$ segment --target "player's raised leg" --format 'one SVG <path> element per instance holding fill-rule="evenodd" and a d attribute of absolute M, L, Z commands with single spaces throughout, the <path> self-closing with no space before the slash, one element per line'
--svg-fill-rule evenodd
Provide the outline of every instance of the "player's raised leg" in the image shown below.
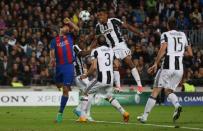
<path fill-rule="evenodd" d="M 120 83 L 120 76 L 119 69 L 120 63 L 118 59 L 115 59 L 114 62 L 113 66 L 114 72 L 113 70 L 114 76 L 114 81 L 116 86 L 116 90 L 119 91 L 120 91 L 121 86 Z"/>
<path fill-rule="evenodd" d="M 137 83 L 138 87 L 137 86 L 137 91 L 139 94 L 143 92 L 143 89 L 140 78 L 138 71 L 131 59 L 131 56 L 129 55 L 125 57 L 124 60 L 127 65 L 128 65 L 131 70 L 132 75 Z"/>

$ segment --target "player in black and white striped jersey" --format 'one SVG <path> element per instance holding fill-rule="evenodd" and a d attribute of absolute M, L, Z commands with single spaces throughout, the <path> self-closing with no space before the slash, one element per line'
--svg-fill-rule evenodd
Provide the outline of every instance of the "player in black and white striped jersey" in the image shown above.
<path fill-rule="evenodd" d="M 150 97 L 149 98 L 145 107 L 144 113 L 142 116 L 138 116 L 138 120 L 141 122 L 146 122 L 148 117 L 148 115 L 156 103 L 156 99 L 158 95 L 163 88 L 165 89 L 165 93 L 167 97 L 168 100 L 171 101 L 175 108 L 175 111 L 173 115 L 173 121 L 175 122 L 179 117 L 182 110 L 181 104 L 180 106 L 177 96 L 173 93 L 173 92 L 179 84 L 182 79 L 183 73 L 183 64 L 182 60 L 185 52 L 187 49 L 188 55 L 193 56 L 192 50 L 190 45 L 184 32 L 174 30 L 176 27 L 176 19 L 172 19 L 168 21 L 168 27 L 169 31 L 162 33 L 161 38 L 161 46 L 156 59 L 153 66 L 149 68 L 148 72 L 150 73 L 154 73 L 157 71 L 157 67 L 160 62 L 162 57 L 164 57 L 161 67 L 157 73 L 155 79 L 154 83 L 154 87 Z"/>
<path fill-rule="evenodd" d="M 109 48 L 103 35 L 102 35 L 98 37 L 98 41 L 99 47 L 98 47 L 91 52 L 92 61 L 91 62 L 91 66 L 87 73 L 81 76 L 81 79 L 84 79 L 90 76 L 95 73 L 96 70 L 97 72 L 97 80 L 93 82 L 85 89 L 85 93 L 86 95 L 95 94 L 100 94 L 104 95 L 105 100 L 106 100 L 111 103 L 111 105 L 115 107 L 123 116 L 125 122 L 127 122 L 129 119 L 129 113 L 124 110 L 117 100 L 112 97 L 113 87 L 113 67 L 114 53 L 112 49 L 113 48 Z M 81 122 L 87 121 L 86 120 L 86 116 L 85 111 L 87 107 L 88 99 L 88 97 L 83 97 L 82 106 L 82 115 L 79 120 Z"/>
<path fill-rule="evenodd" d="M 92 47 L 91 49 L 90 47 L 90 50 L 85 51 L 80 48 L 82 42 L 83 45 L 84 41 L 83 39 L 82 41 L 82 37 L 83 37 L 81 34 L 80 39 L 81 37 L 79 44 L 80 45 L 73 45 L 73 49 L 75 53 L 75 59 L 74 63 L 75 69 L 75 78 L 76 86 L 78 86 L 83 95 L 84 90 L 86 87 L 90 82 L 88 78 L 82 80 L 82 81 L 79 79 L 82 74 L 84 74 L 84 71 L 83 58 L 87 56 L 88 55 L 90 55 Z M 89 100 L 87 106 L 88 106 L 86 111 L 87 117 L 88 120 L 91 121 L 95 121 L 92 118 L 90 114 L 91 104 L 92 101 L 94 97 L 93 95 L 89 95 Z M 80 117 L 81 113 L 81 101 L 76 108 L 75 108 L 73 112 L 79 117 Z M 94 46 L 95 44 L 94 40 L 91 45 Z"/>
<path fill-rule="evenodd" d="M 139 74 L 134 64 L 131 59 L 131 51 L 127 46 L 126 42 L 122 34 L 121 29 L 123 27 L 137 34 L 142 35 L 142 33 L 138 32 L 135 28 L 130 25 L 126 23 L 121 21 L 120 19 L 114 18 L 108 18 L 108 15 L 105 9 L 100 9 L 97 14 L 98 20 L 99 22 L 96 26 L 96 34 L 104 34 L 105 37 L 108 45 L 113 48 L 114 53 L 118 56 L 118 59 L 115 60 L 114 65 L 114 77 L 117 89 L 118 88 L 120 88 L 120 75 L 118 70 L 119 66 L 119 59 L 124 61 L 129 67 L 131 70 L 131 72 L 138 85 L 137 92 L 140 93 L 144 90 L 143 89 L 140 78 Z"/>

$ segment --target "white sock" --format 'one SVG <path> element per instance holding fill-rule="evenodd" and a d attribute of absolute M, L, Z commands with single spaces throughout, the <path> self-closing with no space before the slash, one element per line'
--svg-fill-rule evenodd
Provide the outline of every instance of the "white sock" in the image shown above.
<path fill-rule="evenodd" d="M 120 87 L 120 75 L 119 71 L 114 71 L 114 79 L 116 87 Z"/>
<path fill-rule="evenodd" d="M 151 97 L 149 97 L 144 110 L 144 114 L 143 115 L 146 120 L 148 116 L 154 106 L 155 106 L 156 102 L 155 98 L 154 98 L 150 96 Z"/>
<path fill-rule="evenodd" d="M 76 108 L 77 111 L 81 111 L 81 102 L 82 104 L 81 100 Z"/>
<path fill-rule="evenodd" d="M 88 96 L 83 96 L 81 99 L 81 115 L 82 117 L 86 117 L 87 116 L 86 113 L 88 100 Z"/>
<path fill-rule="evenodd" d="M 114 107 L 122 114 L 124 114 L 126 112 L 117 100 L 113 98 L 109 99 L 109 101 L 113 107 Z"/>
<path fill-rule="evenodd" d="M 176 109 L 177 108 L 180 106 L 178 99 L 178 98 L 174 93 L 170 93 L 167 98 L 171 103 L 172 101 L 172 103 Z"/>
<path fill-rule="evenodd" d="M 94 98 L 94 95 L 92 94 L 90 95 L 88 95 L 88 99 L 87 108 L 86 112 L 87 116 L 90 116 L 91 108 L 92 102 Z"/>
<path fill-rule="evenodd" d="M 139 74 L 136 68 L 133 68 L 131 71 L 132 74 L 137 83 L 138 86 L 142 86 Z"/>

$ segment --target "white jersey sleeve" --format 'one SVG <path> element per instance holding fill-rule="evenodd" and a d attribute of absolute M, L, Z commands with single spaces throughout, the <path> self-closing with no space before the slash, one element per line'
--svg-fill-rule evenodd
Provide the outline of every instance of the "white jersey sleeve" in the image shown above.
<path fill-rule="evenodd" d="M 92 60 L 96 59 L 98 55 L 98 51 L 95 49 L 91 51 L 91 55 L 89 56 L 91 56 L 91 60 Z"/>
<path fill-rule="evenodd" d="M 161 36 L 160 40 L 160 44 L 167 43 L 168 41 L 168 37 L 167 39 L 166 33 L 162 33 Z"/>
<path fill-rule="evenodd" d="M 76 55 L 80 54 L 78 53 L 82 51 L 80 47 L 77 45 L 73 45 L 73 49 Z"/>

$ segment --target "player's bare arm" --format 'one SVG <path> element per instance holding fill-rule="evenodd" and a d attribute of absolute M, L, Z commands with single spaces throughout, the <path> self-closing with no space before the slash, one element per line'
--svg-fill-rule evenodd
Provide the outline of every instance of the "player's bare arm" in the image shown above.
<path fill-rule="evenodd" d="M 79 31 L 79 27 L 75 24 L 68 18 L 65 18 L 64 20 L 64 24 L 71 26 L 73 29 L 73 30 L 78 32 Z"/>
<path fill-rule="evenodd" d="M 186 49 L 188 53 L 188 55 L 192 57 L 193 55 L 192 49 L 190 44 L 189 46 L 186 47 Z"/>
<path fill-rule="evenodd" d="M 167 47 L 167 43 L 165 42 L 162 44 L 161 45 L 160 49 L 156 58 L 153 66 L 148 69 L 148 73 L 152 74 L 156 72 L 157 71 L 157 67 L 162 57 L 165 55 Z"/>
<path fill-rule="evenodd" d="M 97 69 L 97 59 L 93 59 L 95 60 L 92 60 L 90 70 L 89 68 L 88 72 L 80 77 L 82 79 L 84 79 L 94 74 L 94 73 Z"/>
<path fill-rule="evenodd" d="M 122 27 L 126 28 L 127 29 L 140 36 L 142 36 L 142 33 L 136 28 L 129 24 L 124 22 L 122 25 Z"/>
<path fill-rule="evenodd" d="M 51 49 L 50 52 L 50 63 L 53 68 L 55 65 L 55 53 L 54 49 Z"/>

